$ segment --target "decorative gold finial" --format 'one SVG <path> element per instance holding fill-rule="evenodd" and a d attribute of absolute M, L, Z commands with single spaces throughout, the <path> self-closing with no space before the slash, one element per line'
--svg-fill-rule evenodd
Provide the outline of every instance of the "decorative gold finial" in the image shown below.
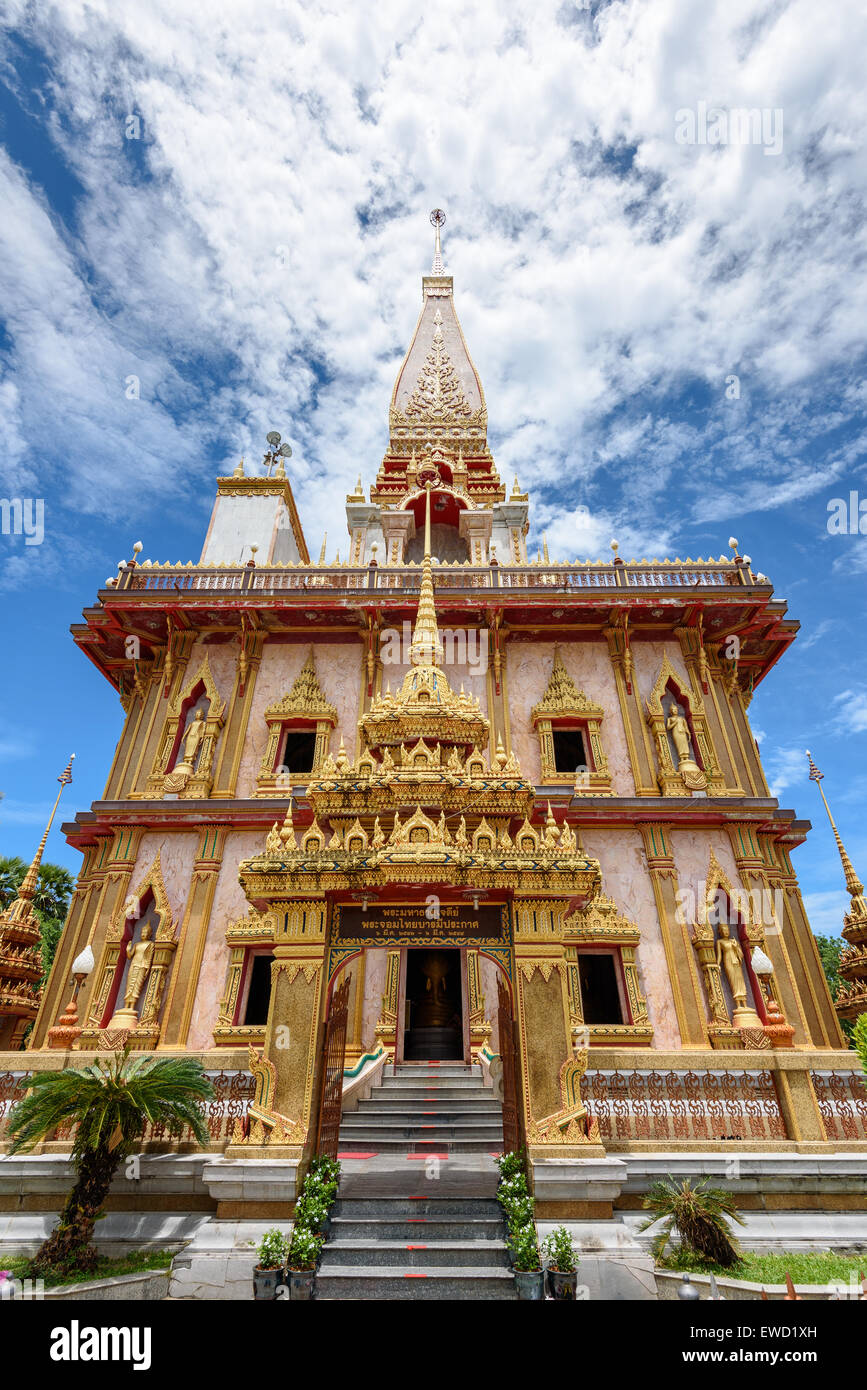
<path fill-rule="evenodd" d="M 72 781 L 71 768 L 76 755 L 72 754 L 66 767 L 57 779 L 61 785 L 44 832 L 33 859 L 17 894 L 16 902 L 29 903 L 34 897 L 37 885 L 38 873 L 44 850 L 53 821 L 64 787 Z M 10 914 L 14 909 L 14 903 L 10 909 Z"/>
<path fill-rule="evenodd" d="M 326 562 L 327 531 L 323 533 L 323 537 L 319 559 L 319 564 L 323 566 Z"/>
<path fill-rule="evenodd" d="M 821 785 L 824 775 L 815 764 L 809 750 L 805 750 L 810 766 L 809 776 L 817 785 L 825 807 L 838 849 L 844 871 L 847 890 L 852 898 L 854 908 L 856 899 L 860 899 L 862 904 L 865 917 L 867 917 L 867 905 L 863 905 L 863 897 L 864 889 L 856 873 L 840 836 Z"/>
<path fill-rule="evenodd" d="M 426 481 L 424 548 L 422 574 L 415 628 L 410 650 L 410 662 L 414 665 L 439 665 L 443 655 L 443 649 L 438 630 L 432 577 L 430 503 L 432 483 Z"/>
<path fill-rule="evenodd" d="M 25 1029 L 35 1016 L 41 999 L 40 977 L 42 973 L 39 952 L 41 922 L 32 904 L 37 891 L 39 871 L 43 854 L 64 787 L 71 781 L 72 756 L 58 779 L 60 787 L 39 845 L 13 902 L 0 913 L 0 1043 L 3 1049 L 16 1050 L 21 1045 Z"/>
<path fill-rule="evenodd" d="M 436 208 L 430 212 L 430 221 L 435 229 L 435 250 L 430 274 L 441 277 L 445 272 L 441 251 L 441 240 L 440 231 L 446 220 L 445 214 L 440 208 Z"/>

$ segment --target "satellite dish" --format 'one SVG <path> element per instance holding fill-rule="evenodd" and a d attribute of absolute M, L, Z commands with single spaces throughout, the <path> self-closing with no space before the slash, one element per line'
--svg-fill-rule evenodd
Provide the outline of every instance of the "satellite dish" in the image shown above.
<path fill-rule="evenodd" d="M 280 447 L 278 452 L 279 452 L 281 456 L 288 458 L 292 456 L 292 450 L 290 445 L 284 442 Z"/>
<path fill-rule="evenodd" d="M 267 434 L 266 439 L 268 443 L 272 448 L 276 448 L 280 444 L 281 436 L 279 433 L 272 431 Z"/>

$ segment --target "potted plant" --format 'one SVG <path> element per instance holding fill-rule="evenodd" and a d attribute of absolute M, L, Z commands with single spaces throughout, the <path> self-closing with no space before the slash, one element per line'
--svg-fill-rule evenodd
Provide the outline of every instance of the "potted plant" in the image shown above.
<path fill-rule="evenodd" d="M 277 1291 L 282 1279 L 283 1270 L 286 1260 L 288 1245 L 286 1237 L 275 1227 L 265 1233 L 259 1244 L 257 1252 L 258 1262 L 254 1269 L 254 1299 L 258 1301 L 277 1300 Z"/>
<path fill-rule="evenodd" d="M 326 1239 L 330 1226 L 330 1204 L 325 1198 L 321 1190 L 316 1187 L 311 1187 L 308 1191 L 306 1183 L 305 1188 L 296 1205 L 295 1220 L 299 1223 L 308 1227 L 312 1232 L 320 1234 Z"/>
<path fill-rule="evenodd" d="M 509 1243 L 512 1252 L 513 1268 L 519 1301 L 542 1301 L 544 1297 L 544 1280 L 535 1228 L 533 1222 L 515 1228 L 510 1234 Z"/>
<path fill-rule="evenodd" d="M 303 1222 L 296 1221 L 289 1245 L 288 1254 L 289 1298 L 293 1301 L 313 1301 L 316 1265 L 323 1238 L 315 1233 Z"/>
<path fill-rule="evenodd" d="M 559 1226 L 547 1237 L 543 1244 L 543 1249 L 548 1262 L 549 1287 L 554 1300 L 575 1300 L 577 1289 L 577 1261 L 572 1236 L 565 1226 Z"/>

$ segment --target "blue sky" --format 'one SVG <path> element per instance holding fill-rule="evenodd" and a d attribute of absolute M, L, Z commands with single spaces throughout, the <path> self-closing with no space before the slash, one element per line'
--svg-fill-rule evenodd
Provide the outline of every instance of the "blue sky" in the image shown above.
<path fill-rule="evenodd" d="M 616 535 L 623 555 L 720 555 L 732 533 L 803 625 L 797 643 L 756 694 L 750 714 L 779 798 L 816 826 L 795 860 L 817 930 L 836 931 L 846 905 L 839 864 L 802 751 L 812 748 L 855 865 L 867 873 L 867 686 L 863 638 L 867 536 L 828 534 L 828 503 L 867 491 L 864 418 L 866 17 L 861 4 L 695 0 L 638 3 L 382 4 L 96 3 L 10 4 L 5 5 L 0 63 L 0 496 L 45 499 L 44 543 L 0 535 L 0 590 L 8 655 L 0 695 L 0 852 L 32 854 L 69 751 L 78 754 L 65 816 L 100 796 L 122 719 L 117 697 L 73 644 L 67 629 L 139 538 L 151 560 L 198 559 L 218 473 L 261 456 L 265 431 L 274 427 L 293 442 L 292 479 L 311 551 L 328 527 L 330 556 L 347 538 L 335 530 L 334 505 L 361 474 L 369 486 L 385 447 L 389 391 L 415 321 L 430 250 L 429 208 L 447 209 L 444 248 L 465 333 L 487 392 L 491 441 L 502 475 L 531 490 L 534 548 L 544 528 L 553 557 L 603 556 Z M 783 145 L 678 142 L 678 121 L 700 107 L 778 112 Z M 48 855 L 76 869 L 80 860 L 53 831 Z"/>

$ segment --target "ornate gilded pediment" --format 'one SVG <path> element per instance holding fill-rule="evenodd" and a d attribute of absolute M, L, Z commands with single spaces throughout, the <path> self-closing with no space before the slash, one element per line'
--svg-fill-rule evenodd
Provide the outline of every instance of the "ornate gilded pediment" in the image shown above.
<path fill-rule="evenodd" d="M 543 699 L 531 710 L 534 727 L 540 719 L 565 718 L 573 717 L 585 720 L 591 719 L 601 720 L 604 714 L 604 709 L 590 701 L 585 694 L 576 687 L 573 679 L 564 666 L 559 647 L 555 649 L 552 671 Z"/>
<path fill-rule="evenodd" d="M 624 944 L 637 944 L 640 939 L 640 928 L 620 911 L 614 901 L 603 893 L 599 893 L 582 911 L 572 913 L 564 921 L 565 932 L 571 938 L 599 943 Z"/>
<path fill-rule="evenodd" d="M 294 718 L 303 718 L 313 720 L 327 720 L 335 727 L 338 717 L 336 707 L 327 700 L 321 687 L 314 666 L 312 646 L 304 664 L 289 691 L 266 709 L 264 717 L 268 723 L 285 721 Z"/>

